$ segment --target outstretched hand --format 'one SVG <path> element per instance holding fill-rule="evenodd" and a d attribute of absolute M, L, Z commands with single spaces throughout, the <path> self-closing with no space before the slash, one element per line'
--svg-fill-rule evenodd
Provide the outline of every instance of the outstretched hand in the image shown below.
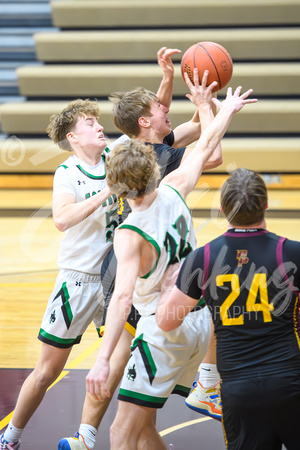
<path fill-rule="evenodd" d="M 198 69 L 195 68 L 193 74 L 194 85 L 185 71 L 184 75 L 185 81 L 190 90 L 190 94 L 186 94 L 186 97 L 193 103 L 194 103 L 197 108 L 205 106 L 212 107 L 212 100 L 217 96 L 211 91 L 218 85 L 217 81 L 212 82 L 208 87 L 207 83 L 209 72 L 208 70 L 205 70 L 200 84 L 199 80 L 199 76 Z"/>
<path fill-rule="evenodd" d="M 109 362 L 105 361 L 101 361 L 101 363 L 96 363 L 92 369 L 89 372 L 86 378 L 86 391 L 95 399 L 100 401 L 104 401 L 106 397 L 110 397 L 111 395 L 109 390 L 106 384 L 109 374 L 110 369 Z"/>
<path fill-rule="evenodd" d="M 215 98 L 212 100 L 216 107 L 220 109 L 220 110 L 225 107 L 232 107 L 234 113 L 238 112 L 242 109 L 244 105 L 257 102 L 257 99 L 248 99 L 249 95 L 253 92 L 253 89 L 248 89 L 245 93 L 241 94 L 242 87 L 238 86 L 234 92 L 233 94 L 232 89 L 230 86 L 227 90 L 226 99 L 222 102 Z"/>
<path fill-rule="evenodd" d="M 161 47 L 157 53 L 157 59 L 158 63 L 162 70 L 165 76 L 166 75 L 173 76 L 174 74 L 174 68 L 173 63 L 171 58 L 172 56 L 173 55 L 177 53 L 181 53 L 181 50 L 177 49 L 170 49 L 166 47 Z"/>

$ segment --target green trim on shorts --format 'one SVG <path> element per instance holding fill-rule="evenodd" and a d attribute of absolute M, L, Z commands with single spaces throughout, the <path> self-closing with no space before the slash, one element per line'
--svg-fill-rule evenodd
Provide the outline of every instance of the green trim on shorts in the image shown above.
<path fill-rule="evenodd" d="M 72 339 L 66 339 L 60 338 L 51 334 L 47 333 L 45 330 L 41 329 L 40 328 L 39 333 L 40 335 L 46 339 L 57 343 L 60 344 L 68 344 L 72 345 L 74 343 L 78 341 L 78 339 L 81 339 L 82 335 Z"/>
<path fill-rule="evenodd" d="M 147 342 L 143 340 L 143 334 L 142 334 L 135 338 L 131 348 L 132 353 L 137 347 L 139 349 L 142 357 L 143 362 L 149 378 L 150 385 L 152 385 L 154 379 L 157 372 L 157 368 L 151 353 L 149 346 Z"/>
<path fill-rule="evenodd" d="M 188 387 L 180 385 L 175 385 L 174 390 L 173 388 L 172 394 L 176 394 L 180 395 L 184 397 L 186 397 L 188 396 L 190 391 L 190 387 Z"/>
<path fill-rule="evenodd" d="M 125 389 L 120 388 L 119 394 L 126 397 L 129 397 L 147 402 L 154 403 L 152 404 L 158 403 L 162 405 L 166 402 L 167 398 L 165 397 L 158 397 L 150 396 L 148 395 L 135 392 Z"/>
<path fill-rule="evenodd" d="M 63 303 L 66 310 L 67 315 L 69 319 L 70 323 L 70 325 L 73 319 L 73 314 L 71 309 L 70 302 L 69 303 L 70 296 L 67 287 L 67 282 L 64 282 L 62 285 L 62 289 L 64 293 L 66 302 L 63 302 Z"/>

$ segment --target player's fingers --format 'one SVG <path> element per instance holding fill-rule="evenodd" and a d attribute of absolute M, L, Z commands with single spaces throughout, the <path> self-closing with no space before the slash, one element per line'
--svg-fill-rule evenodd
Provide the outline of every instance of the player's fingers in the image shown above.
<path fill-rule="evenodd" d="M 212 91 L 218 84 L 218 82 L 217 81 L 213 81 L 207 88 L 207 91 L 212 92 Z"/>
<path fill-rule="evenodd" d="M 91 384 L 88 378 L 86 378 L 86 391 L 91 395 L 94 397 L 95 393 L 94 395 L 93 385 L 92 382 Z"/>
<path fill-rule="evenodd" d="M 193 75 L 194 84 L 196 88 L 199 88 L 200 84 L 199 83 L 199 76 L 198 69 L 196 68 L 194 68 Z"/>
<path fill-rule="evenodd" d="M 204 89 L 206 87 L 208 78 L 209 72 L 208 70 L 205 70 L 202 78 L 201 85 Z"/>
<path fill-rule="evenodd" d="M 188 72 L 184 72 L 184 78 L 187 85 L 190 89 L 193 87 L 193 83 L 191 81 L 187 73 Z"/>
<path fill-rule="evenodd" d="M 218 98 L 213 97 L 212 100 L 212 101 L 215 105 L 218 109 L 219 108 L 221 107 L 221 103 L 220 100 L 216 99 Z"/>
<path fill-rule="evenodd" d="M 240 98 L 245 99 L 253 92 L 253 89 L 250 89 L 244 93 L 240 96 Z"/>
<path fill-rule="evenodd" d="M 232 88 L 230 87 L 228 87 L 227 92 L 226 98 L 233 96 L 232 95 Z"/>
<path fill-rule="evenodd" d="M 164 57 L 169 57 L 173 55 L 174 54 L 181 53 L 181 50 L 177 49 L 169 49 L 165 47 L 164 53 Z"/>
<path fill-rule="evenodd" d="M 109 389 L 108 389 L 106 384 L 105 383 L 101 385 L 101 391 L 102 397 L 104 393 L 106 397 L 111 397 L 111 395 Z"/>
<path fill-rule="evenodd" d="M 158 50 L 157 55 L 158 56 L 156 57 L 161 58 L 163 54 L 167 48 L 168 47 L 162 47 Z"/>
<path fill-rule="evenodd" d="M 246 99 L 245 98 L 244 103 L 254 103 L 258 101 L 259 100 L 255 98 L 253 99 Z"/>
<path fill-rule="evenodd" d="M 241 90 L 242 90 L 242 86 L 238 86 L 234 92 L 234 96 L 240 96 Z"/>

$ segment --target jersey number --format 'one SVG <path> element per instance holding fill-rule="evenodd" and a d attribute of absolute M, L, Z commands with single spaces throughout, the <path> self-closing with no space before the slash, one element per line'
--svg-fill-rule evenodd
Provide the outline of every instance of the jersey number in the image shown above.
<path fill-rule="evenodd" d="M 246 303 L 246 312 L 262 312 L 264 322 L 269 322 L 273 320 L 270 312 L 274 309 L 274 305 L 268 301 L 267 280 L 265 273 L 256 273 L 253 278 Z M 227 282 L 231 282 L 231 292 L 222 304 L 220 308 L 220 314 L 223 326 L 238 325 L 244 325 L 244 318 L 242 312 L 238 317 L 230 318 L 228 314 L 229 309 L 240 295 L 240 286 L 238 274 L 225 274 L 216 276 L 216 286 L 222 286 Z M 260 295 L 260 302 L 256 302 L 258 291 Z"/>
<path fill-rule="evenodd" d="M 173 227 L 177 232 L 180 237 L 180 243 L 178 244 L 174 237 L 168 232 L 167 232 L 165 236 L 164 245 L 166 249 L 169 254 L 169 265 L 174 264 L 180 261 L 184 258 L 193 250 L 190 244 L 186 242 L 188 233 L 189 232 L 186 221 L 184 216 L 180 216 L 176 221 Z"/>

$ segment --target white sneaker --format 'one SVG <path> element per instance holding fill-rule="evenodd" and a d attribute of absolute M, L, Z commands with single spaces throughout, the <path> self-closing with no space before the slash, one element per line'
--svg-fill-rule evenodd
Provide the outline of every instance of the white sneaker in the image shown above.
<path fill-rule="evenodd" d="M 81 434 L 80 435 L 78 431 L 74 436 L 75 437 L 65 438 L 61 439 L 58 444 L 58 450 L 89 450 L 84 441 L 84 439 Z"/>
<path fill-rule="evenodd" d="M 220 421 L 222 420 L 222 409 L 220 393 L 220 382 L 215 387 L 211 388 L 204 388 L 199 381 L 193 383 L 194 389 L 187 398 L 185 402 L 187 406 L 191 409 L 204 415 L 206 415 Z"/>
<path fill-rule="evenodd" d="M 0 450 L 18 450 L 20 447 L 20 441 L 16 442 L 8 442 L 5 440 L 4 439 L 4 432 L 0 437 Z"/>

